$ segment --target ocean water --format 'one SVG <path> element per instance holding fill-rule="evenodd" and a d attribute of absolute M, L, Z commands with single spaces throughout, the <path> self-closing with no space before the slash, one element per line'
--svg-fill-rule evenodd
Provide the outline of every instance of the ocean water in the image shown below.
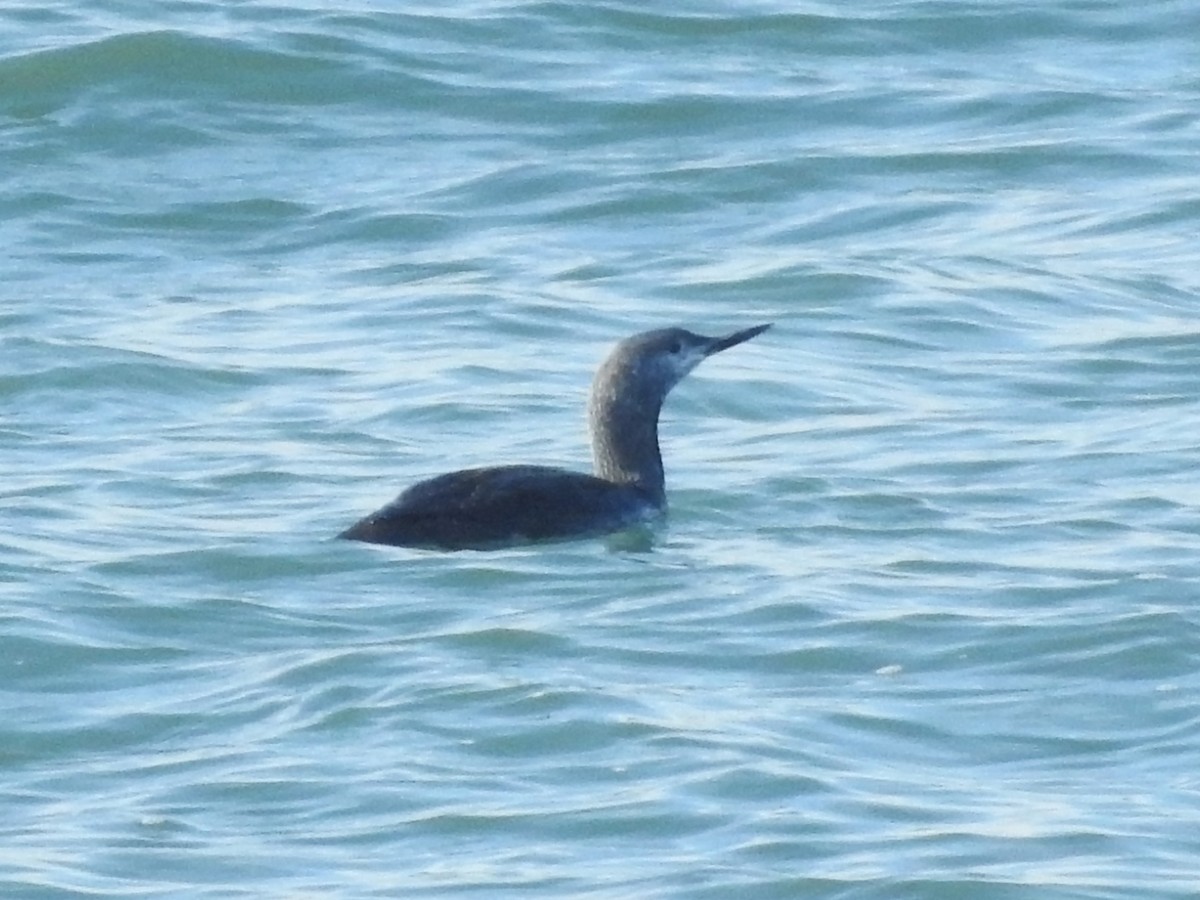
<path fill-rule="evenodd" d="M 0 895 L 17 898 L 237 897 L 906 898 L 1193 898 L 1200 895 L 1200 61 L 1200 7 L 1190 2 L 903 0 L 849 4 L 692 0 L 661 9 L 628 2 L 62 2 L 0 8 Z M 672 518 L 648 551 L 589 541 L 484 553 L 432 553 L 337 542 L 330 537 L 416 480 L 452 468 L 516 460 L 588 467 L 583 408 L 593 368 L 618 338 L 670 324 L 714 334 L 769 321 L 773 330 L 706 363 L 671 395 L 662 423 Z"/>

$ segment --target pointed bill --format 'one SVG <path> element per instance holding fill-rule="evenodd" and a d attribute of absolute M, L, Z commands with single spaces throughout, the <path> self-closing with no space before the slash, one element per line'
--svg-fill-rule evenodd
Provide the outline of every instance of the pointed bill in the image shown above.
<path fill-rule="evenodd" d="M 706 350 L 706 355 L 711 355 L 746 341 L 760 334 L 770 328 L 773 323 L 767 323 L 739 331 L 724 337 L 714 338 Z"/>

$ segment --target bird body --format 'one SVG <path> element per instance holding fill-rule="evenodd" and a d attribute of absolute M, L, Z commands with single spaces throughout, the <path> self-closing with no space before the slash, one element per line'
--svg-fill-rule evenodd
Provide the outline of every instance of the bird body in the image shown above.
<path fill-rule="evenodd" d="M 375 543 L 454 550 L 495 548 L 572 537 L 598 536 L 628 528 L 655 517 L 662 510 L 639 488 L 560 468 L 528 465 L 510 465 L 463 470 L 440 475 L 413 485 L 385 507 L 354 524 L 339 537 Z"/>
<path fill-rule="evenodd" d="M 621 531 L 663 515 L 666 510 L 665 478 L 658 440 L 658 420 L 663 401 L 671 388 L 706 357 L 756 336 L 770 326 L 762 325 L 719 338 L 706 337 L 678 328 L 646 332 L 621 341 L 598 370 L 588 402 L 595 475 L 546 466 L 513 465 L 468 469 L 436 476 L 411 486 L 388 505 L 358 521 L 338 537 L 380 544 L 443 549 L 488 549 L 532 542 L 596 536 Z"/>

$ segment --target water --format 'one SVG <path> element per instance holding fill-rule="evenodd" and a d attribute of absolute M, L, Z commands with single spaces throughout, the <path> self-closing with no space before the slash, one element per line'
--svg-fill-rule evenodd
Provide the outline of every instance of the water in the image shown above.
<path fill-rule="evenodd" d="M 1184 898 L 1200 894 L 1197 414 L 1200 394 L 1197 6 L 1190 4 L 915 2 L 844 5 L 692 2 L 661 13 L 628 3 L 482 3 L 390 9 L 369 4 L 67 3 L 0 10 L 0 294 L 3 493 L 0 536 L 0 883 L 6 896 L 787 898 Z M 769 320 L 772 332 L 705 365 L 669 398 L 663 425 L 672 525 L 650 553 L 587 542 L 490 553 L 441 554 L 346 545 L 329 537 L 412 482 L 452 467 L 520 461 L 587 468 L 583 407 L 592 370 L 619 337 L 672 324 L 717 334 Z"/>

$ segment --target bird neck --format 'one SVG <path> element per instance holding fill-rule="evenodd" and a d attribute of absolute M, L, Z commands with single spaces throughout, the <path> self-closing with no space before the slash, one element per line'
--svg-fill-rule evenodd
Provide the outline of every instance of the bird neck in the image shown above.
<path fill-rule="evenodd" d="M 595 472 L 598 477 L 617 483 L 635 486 L 645 492 L 657 507 L 666 508 L 664 472 L 658 440 L 658 419 L 663 398 L 655 396 L 639 396 L 637 391 L 620 392 L 611 390 L 594 393 L 589 408 L 589 420 Z"/>

